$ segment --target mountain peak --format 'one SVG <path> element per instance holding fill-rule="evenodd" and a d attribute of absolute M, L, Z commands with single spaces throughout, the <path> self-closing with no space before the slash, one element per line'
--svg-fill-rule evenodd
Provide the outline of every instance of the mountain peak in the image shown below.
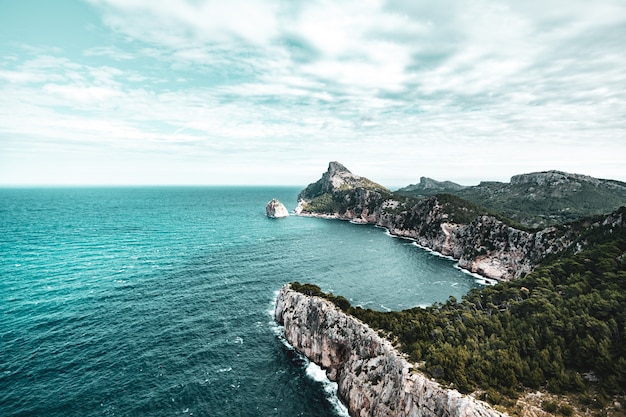
<path fill-rule="evenodd" d="M 351 172 L 342 164 L 336 161 L 330 161 L 328 169 L 328 173 L 332 174 L 339 173 L 346 173 L 351 174 Z"/>
<path fill-rule="evenodd" d="M 330 161 L 328 169 L 317 182 L 308 185 L 298 196 L 298 200 L 311 200 L 325 194 L 331 194 L 338 191 L 344 191 L 359 188 L 373 190 L 377 190 L 385 192 L 390 192 L 386 188 L 366 178 L 354 174 L 342 164 L 336 161 Z"/>

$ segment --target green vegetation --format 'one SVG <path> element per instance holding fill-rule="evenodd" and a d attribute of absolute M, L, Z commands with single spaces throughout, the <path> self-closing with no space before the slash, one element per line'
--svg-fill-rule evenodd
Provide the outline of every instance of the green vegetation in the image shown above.
<path fill-rule="evenodd" d="M 486 209 L 457 196 L 450 194 L 438 194 L 436 197 L 445 210 L 449 215 L 448 220 L 455 223 L 468 224 L 476 218 L 483 215 L 494 215 Z"/>
<path fill-rule="evenodd" d="M 453 194 L 515 221 L 528 227 L 537 228 L 574 221 L 581 218 L 611 212 L 626 203 L 626 184 L 618 181 L 597 179 L 571 174 L 552 172 L 545 173 L 526 174 L 527 179 L 510 183 L 492 182 L 481 182 L 478 186 L 463 187 L 453 183 L 427 180 L 429 186 L 425 183 L 402 188 L 396 192 L 400 195 L 423 198 L 441 193 Z"/>
<path fill-rule="evenodd" d="M 338 307 L 343 311 L 347 311 L 350 307 L 350 303 L 345 297 L 341 296 L 335 296 L 331 293 L 326 293 L 322 292 L 320 287 L 316 285 L 312 284 L 301 284 L 297 281 L 290 284 L 292 290 L 297 291 L 309 296 L 316 296 L 321 297 L 330 301 Z"/>
<path fill-rule="evenodd" d="M 366 208 L 371 212 L 377 209 L 384 200 L 391 197 L 391 193 L 380 188 L 375 188 L 371 189 L 362 187 L 355 188 L 345 185 L 331 193 L 324 193 L 313 198 L 304 206 L 305 210 L 314 213 L 334 214 L 335 213 L 343 214 L 349 209 L 355 210 L 355 212 L 359 212 Z"/>
<path fill-rule="evenodd" d="M 440 224 L 436 222 L 431 222 L 431 224 L 425 224 L 424 219 L 427 215 L 433 211 L 435 205 L 441 205 L 441 211 L 448 216 L 440 220 L 460 224 L 468 224 L 475 220 L 479 217 L 484 215 L 491 216 L 501 221 L 508 226 L 521 230 L 532 232 L 536 230 L 526 226 L 501 214 L 480 206 L 456 195 L 450 194 L 438 194 L 425 199 L 419 199 L 401 194 L 394 193 L 392 198 L 400 203 L 398 207 L 394 209 L 385 209 L 386 212 L 395 215 L 402 215 L 403 219 L 399 220 L 399 224 L 404 228 L 414 229 L 419 230 L 428 227 L 436 234 L 439 230 Z"/>
<path fill-rule="evenodd" d="M 460 302 L 452 297 L 444 304 L 387 313 L 346 305 L 342 296 L 341 308 L 384 333 L 429 375 L 464 392 L 480 389 L 484 392 L 483 398 L 493 403 L 507 403 L 525 389 L 543 389 L 556 394 L 576 394 L 586 408 L 604 408 L 612 396 L 626 396 L 626 229 L 607 225 L 589 230 L 581 239 L 591 245 L 579 253 L 568 252 L 545 262 L 525 278 L 471 291 Z M 547 403 L 543 406 L 566 416 L 573 412 L 568 406 Z M 332 300 L 339 297 L 324 294 L 315 286 L 315 294 Z M 621 208 L 621 214 L 626 216 L 626 208 Z M 306 287 L 299 284 L 294 289 Z"/>
<path fill-rule="evenodd" d="M 306 204 L 305 209 L 310 212 L 317 213 L 337 213 L 342 212 L 342 205 L 337 202 L 330 193 L 325 193 L 316 197 Z"/>

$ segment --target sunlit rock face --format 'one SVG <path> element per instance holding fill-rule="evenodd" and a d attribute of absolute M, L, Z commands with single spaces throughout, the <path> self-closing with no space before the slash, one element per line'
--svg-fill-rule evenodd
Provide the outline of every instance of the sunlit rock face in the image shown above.
<path fill-rule="evenodd" d="M 392 416 L 403 417 L 499 417 L 505 416 L 481 401 L 452 389 L 447 389 L 415 370 L 391 344 L 359 320 L 342 312 L 333 304 L 321 298 L 304 295 L 285 286 L 278 294 L 275 310 L 275 320 L 284 327 L 285 336 L 288 341 L 311 360 L 325 369 L 329 378 L 338 383 L 338 394 L 349 410 L 351 416 L 366 417 Z"/>
<path fill-rule="evenodd" d="M 277 218 L 288 217 L 289 213 L 286 207 L 277 199 L 272 199 L 266 206 L 266 213 L 267 217 L 273 218 Z"/>

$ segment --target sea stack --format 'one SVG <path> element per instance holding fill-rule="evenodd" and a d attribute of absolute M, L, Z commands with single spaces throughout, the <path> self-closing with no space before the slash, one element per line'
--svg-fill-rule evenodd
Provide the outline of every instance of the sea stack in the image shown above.
<path fill-rule="evenodd" d="M 266 206 L 266 213 L 267 217 L 272 218 L 277 218 L 288 217 L 289 213 L 286 207 L 277 199 L 272 199 Z"/>

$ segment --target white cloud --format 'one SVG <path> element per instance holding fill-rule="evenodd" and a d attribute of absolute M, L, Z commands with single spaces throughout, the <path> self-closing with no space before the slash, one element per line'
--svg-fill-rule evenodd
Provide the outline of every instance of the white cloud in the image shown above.
<path fill-rule="evenodd" d="M 618 0 L 501 2 L 446 0 L 425 3 L 388 0 L 284 2 L 276 1 L 217 1 L 91 0 L 113 34 L 106 33 L 112 44 L 88 47 L 79 58 L 65 56 L 62 49 L 30 49 L 25 56 L 5 56 L 0 63 L 0 153 L 10 154 L 46 152 L 53 148 L 105 150 L 109 154 L 132 152 L 198 161 L 208 157 L 214 165 L 237 158 L 252 164 L 272 164 L 275 159 L 312 168 L 312 173 L 302 173 L 303 181 L 313 180 L 329 159 L 339 159 L 355 171 L 399 185 L 425 175 L 467 183 L 471 179 L 506 179 L 511 175 L 531 169 L 561 169 L 626 180 L 626 166 L 616 155 L 624 154 L 626 125 L 626 59 L 621 41 L 626 34 L 626 5 Z M 393 176 L 386 175 L 393 164 Z"/>
<path fill-rule="evenodd" d="M 269 42 L 277 32 L 277 21 L 276 10 L 279 4 L 272 0 L 234 0 L 192 1 L 188 0 L 168 1 L 140 0 L 91 0 L 92 3 L 104 9 L 106 23 L 118 30 L 140 39 L 180 47 L 190 40 L 204 42 L 228 42 L 241 39 L 254 44 L 263 44 Z"/>

